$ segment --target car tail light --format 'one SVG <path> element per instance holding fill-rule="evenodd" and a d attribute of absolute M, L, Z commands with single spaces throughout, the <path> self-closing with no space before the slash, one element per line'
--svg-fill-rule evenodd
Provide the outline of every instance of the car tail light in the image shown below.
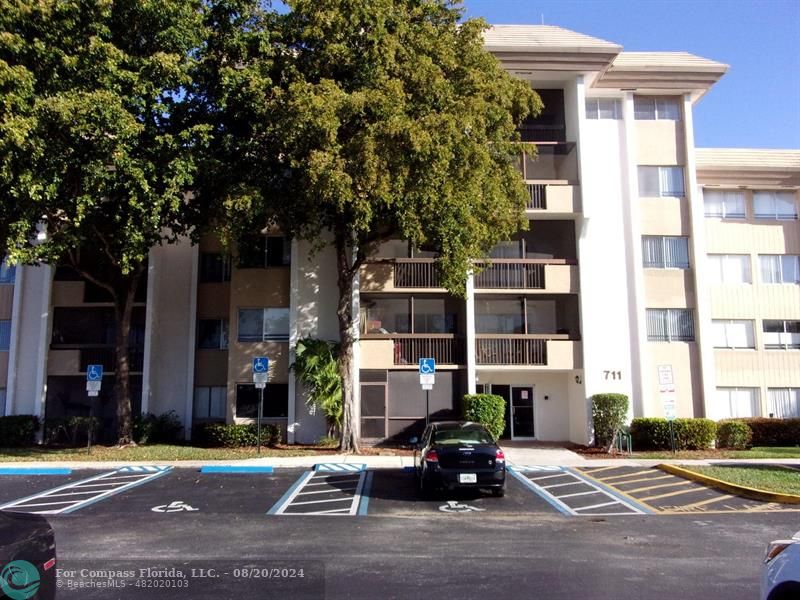
<path fill-rule="evenodd" d="M 438 464 L 438 455 L 436 451 L 434 450 L 429 450 L 426 454 L 424 459 L 428 462 L 437 462 Z"/>
<path fill-rule="evenodd" d="M 496 459 L 495 457 L 496 462 L 505 462 L 505 457 L 504 453 L 501 449 L 497 449 L 496 452 Z"/>
<path fill-rule="evenodd" d="M 44 571 L 47 571 L 54 567 L 56 563 L 56 558 L 52 558 L 50 559 L 44 563 L 43 568 Z"/>
<path fill-rule="evenodd" d="M 771 542 L 768 546 L 766 554 L 764 559 L 764 563 L 768 563 L 776 557 L 792 544 L 792 542 L 788 540 L 780 540 Z"/>

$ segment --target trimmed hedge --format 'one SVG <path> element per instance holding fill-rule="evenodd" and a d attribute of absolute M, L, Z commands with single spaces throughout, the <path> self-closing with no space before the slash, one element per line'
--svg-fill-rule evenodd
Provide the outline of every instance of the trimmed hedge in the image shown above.
<path fill-rule="evenodd" d="M 88 435 L 90 429 L 96 442 L 96 434 L 99 428 L 99 421 L 96 417 L 82 416 L 70 416 L 72 417 L 49 418 L 45 419 L 45 429 L 44 439 L 47 444 L 57 444 L 75 447 L 87 443 Z"/>
<path fill-rule="evenodd" d="M 745 449 L 750 446 L 752 438 L 752 431 L 748 424 L 738 420 L 723 420 L 718 422 L 716 439 L 718 448 L 740 449 Z"/>
<path fill-rule="evenodd" d="M 505 400 L 500 396 L 489 394 L 476 394 L 474 395 L 464 395 L 462 405 L 463 413 L 463 418 L 468 421 L 476 422 L 484 425 L 496 441 L 503 432 L 505 428 Z"/>
<path fill-rule="evenodd" d="M 791 447 L 800 445 L 800 418 L 777 419 L 773 418 L 744 418 L 736 420 L 747 424 L 750 428 L 752 432 L 752 440 L 751 442 L 753 446 L 768 446 Z"/>
<path fill-rule="evenodd" d="M 252 446 L 256 446 L 258 441 L 256 424 L 232 424 L 208 423 L 196 426 L 193 431 L 193 442 L 199 445 L 207 447 L 225 447 L 230 448 Z M 280 442 L 282 438 L 280 426 L 271 424 L 261 424 L 261 444 L 267 446 L 273 446 Z"/>
<path fill-rule="evenodd" d="M 703 418 L 691 419 L 682 418 L 673 420 L 673 427 L 676 450 L 696 450 L 709 448 L 715 439 L 717 429 L 717 425 L 713 420 Z M 633 446 L 636 450 L 671 450 L 669 421 L 664 418 L 637 418 L 632 421 L 630 429 Z"/>
<path fill-rule="evenodd" d="M 604 393 L 592 395 L 592 414 L 595 438 L 595 445 L 610 450 L 617 432 L 621 429 L 627 420 L 628 398 L 625 394 L 611 393 Z"/>
<path fill-rule="evenodd" d="M 14 415 L 0 417 L 0 447 L 22 447 L 32 445 L 35 441 L 35 437 L 40 425 L 38 417 L 31 415 Z"/>
<path fill-rule="evenodd" d="M 133 423 L 133 437 L 136 442 L 142 444 L 154 444 L 158 443 L 167 444 L 174 444 L 180 441 L 183 436 L 183 426 L 177 414 L 172 410 L 157 416 L 151 413 L 141 416 L 135 417 Z"/>

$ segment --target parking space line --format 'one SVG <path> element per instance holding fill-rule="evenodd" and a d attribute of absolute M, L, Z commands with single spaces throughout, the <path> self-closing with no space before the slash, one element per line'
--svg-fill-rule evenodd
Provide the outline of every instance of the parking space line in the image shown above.
<path fill-rule="evenodd" d="M 586 472 L 595 473 L 603 471 L 612 470 L 614 470 L 620 468 L 619 466 L 615 465 L 614 466 L 610 466 L 600 467 L 588 469 L 587 470 Z"/>
<path fill-rule="evenodd" d="M 641 499 L 647 501 L 680 495 L 694 493 L 698 491 L 703 491 L 702 488 L 694 488 L 692 489 L 686 489 L 660 494 L 644 497 Z"/>
<path fill-rule="evenodd" d="M 575 493 L 559 496 L 559 498 L 568 498 L 587 495 L 595 494 L 599 494 L 603 493 L 598 490 L 593 490 L 591 491 L 581 492 Z"/>
<path fill-rule="evenodd" d="M 707 499 L 690 504 L 681 506 L 682 509 L 691 509 L 696 508 L 720 501 L 729 499 L 734 498 L 734 495 L 722 494 L 717 497 Z"/>
<path fill-rule="evenodd" d="M 577 512 L 589 510 L 613 505 L 618 503 L 616 500 L 611 502 L 607 502 L 583 507 L 573 509 Z"/>
<path fill-rule="evenodd" d="M 362 493 L 368 472 L 364 470 L 354 470 L 354 465 L 348 464 L 348 468 L 343 471 L 338 471 L 336 463 L 326 463 L 316 466 L 315 470 L 305 472 L 267 513 L 274 515 L 302 515 L 306 516 L 327 514 L 332 515 L 357 515 L 362 501 Z M 350 502 L 349 508 L 330 508 L 305 512 L 291 510 L 295 507 L 305 507 L 313 505 L 329 505 L 344 502 Z M 302 496 L 328 494 L 334 496 L 316 500 L 306 500 Z M 325 486 L 309 490 L 305 489 L 312 486 Z"/>
<path fill-rule="evenodd" d="M 315 490 L 317 491 L 301 492 L 297 495 L 299 496 L 317 494 L 328 494 L 333 492 L 330 490 Z M 357 485 L 356 487 L 338 489 L 338 491 L 343 492 L 354 491 L 357 489 Z"/>
<path fill-rule="evenodd" d="M 317 504 L 330 502 L 334 502 L 349 501 L 353 499 L 350 497 L 346 497 L 344 498 L 339 498 L 319 500 L 312 501 L 294 502 L 293 501 L 292 506 L 309 505 L 313 504 Z"/>
<path fill-rule="evenodd" d="M 358 516 L 366 516 L 368 512 L 369 499 L 369 495 L 371 490 L 373 477 L 373 471 L 368 472 L 362 489 L 361 498 L 360 504 L 358 510 Z"/>
<path fill-rule="evenodd" d="M 602 491 L 611 497 L 616 498 L 625 506 L 634 510 L 640 514 L 652 514 L 658 511 L 655 508 L 624 492 L 606 484 L 604 480 L 597 479 L 587 473 L 571 469 L 566 469 L 577 477 L 585 481 L 590 485 Z"/>
<path fill-rule="evenodd" d="M 562 477 L 566 476 L 565 475 L 565 473 L 561 473 L 554 475 L 550 475 L 539 477 L 530 477 L 529 479 L 533 481 L 538 481 L 546 479 Z"/>
<path fill-rule="evenodd" d="M 281 514 L 278 511 L 283 509 L 295 498 L 305 483 L 314 475 L 314 471 L 307 471 L 297 480 L 268 512 L 267 514 Z"/>
<path fill-rule="evenodd" d="M 667 479 L 674 477 L 673 475 L 661 475 L 663 476 L 648 477 L 644 477 L 637 479 L 632 480 L 628 480 L 621 482 L 615 482 L 616 485 L 624 485 L 643 482 L 653 481 Z"/>
<path fill-rule="evenodd" d="M 563 483 L 544 486 L 540 486 L 544 489 L 549 489 L 561 487 L 568 486 L 583 484 L 585 483 L 581 481 L 572 481 L 574 482 Z"/>
<path fill-rule="evenodd" d="M 541 497 L 557 510 L 563 514 L 570 516 L 574 516 L 576 513 L 568 506 L 553 495 L 548 493 L 533 481 L 527 477 L 518 472 L 516 468 L 512 468 L 507 471 L 525 486 Z"/>
<path fill-rule="evenodd" d="M 637 476 L 647 474 L 651 474 L 654 472 L 651 470 L 644 470 L 608 477 L 601 478 L 605 482 L 615 481 L 621 479 L 625 479 L 633 476 Z"/>
<path fill-rule="evenodd" d="M 668 487 L 672 487 L 680 485 L 692 485 L 695 483 L 693 481 L 684 480 L 675 482 L 643 487 L 627 490 L 628 493 L 632 494 L 637 493 Z"/>

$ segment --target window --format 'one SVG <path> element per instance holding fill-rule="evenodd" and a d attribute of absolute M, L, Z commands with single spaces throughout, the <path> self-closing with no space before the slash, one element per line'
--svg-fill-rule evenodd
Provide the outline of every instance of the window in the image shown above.
<path fill-rule="evenodd" d="M 753 320 L 712 320 L 713 342 L 715 348 L 744 349 L 755 349 Z"/>
<path fill-rule="evenodd" d="M 754 194 L 754 217 L 760 219 L 765 219 L 792 220 L 798 217 L 795 194 L 791 192 L 765 191 L 756 191 Z"/>
<path fill-rule="evenodd" d="M 771 284 L 795 284 L 800 283 L 800 256 L 794 255 L 759 255 L 761 271 L 761 282 Z"/>
<path fill-rule="evenodd" d="M 287 341 L 289 336 L 289 308 L 262 308 L 257 309 L 240 309 L 238 315 L 238 342 L 252 342 L 272 340 L 281 341 Z"/>
<path fill-rule="evenodd" d="M 646 309 L 648 341 L 667 341 L 671 342 L 678 341 L 690 342 L 695 340 L 693 318 L 691 310 L 687 309 Z"/>
<path fill-rule="evenodd" d="M 717 388 L 716 393 L 714 411 L 716 419 L 754 417 L 760 416 L 760 406 L 758 388 Z"/>
<path fill-rule="evenodd" d="M 198 348 L 203 349 L 221 349 L 223 350 L 228 348 L 228 319 L 211 319 L 213 320 L 200 319 L 198 325 Z"/>
<path fill-rule="evenodd" d="M 654 236 L 642 236 L 643 267 L 648 268 L 670 268 L 685 269 L 689 268 L 688 238 L 684 237 Z"/>
<path fill-rule="evenodd" d="M 680 106 L 679 99 L 674 97 L 654 97 L 634 96 L 634 118 L 637 120 L 680 120 Z"/>
<path fill-rule="evenodd" d="M 767 349 L 800 349 L 800 321 L 772 320 L 763 320 L 764 346 Z"/>
<path fill-rule="evenodd" d="M 752 282 L 751 274 L 750 259 L 749 255 L 708 255 L 710 282 L 720 284 L 748 284 Z"/>
<path fill-rule="evenodd" d="M 226 415 L 226 404 L 227 388 L 224 386 L 200 386 L 195 388 L 194 393 L 194 419 L 198 420 L 211 419 L 225 419 Z"/>
<path fill-rule="evenodd" d="M 709 218 L 736 219 L 742 219 L 746 217 L 745 208 L 745 196 L 743 192 L 739 191 L 733 191 L 711 190 L 705 189 L 703 193 L 704 200 L 705 216 Z"/>
<path fill-rule="evenodd" d="M 281 266 L 289 266 L 291 257 L 291 243 L 288 237 L 277 235 L 266 235 L 256 234 L 240 241 L 239 248 L 239 268 L 259 268 Z"/>
<path fill-rule="evenodd" d="M 7 264 L 4 258 L 0 263 L 0 284 L 13 284 L 15 280 L 15 273 L 16 267 Z"/>
<path fill-rule="evenodd" d="M 287 417 L 288 401 L 288 384 L 268 383 L 264 391 L 263 418 L 283 418 Z M 254 384 L 237 384 L 236 389 L 236 417 L 257 419 L 258 413 L 259 391 Z"/>
<path fill-rule="evenodd" d="M 11 320 L 0 320 L 0 351 L 8 351 L 10 347 L 11 329 Z"/>
<path fill-rule="evenodd" d="M 768 412 L 770 417 L 779 418 L 793 418 L 800 417 L 800 389 L 796 388 L 770 388 L 768 391 Z"/>
<path fill-rule="evenodd" d="M 586 115 L 587 119 L 622 119 L 622 110 L 620 100 L 612 98 L 586 98 Z"/>
<path fill-rule="evenodd" d="M 526 329 L 524 303 L 523 299 L 489 299 L 476 298 L 475 303 L 475 329 L 477 334 L 524 334 Z"/>
<path fill-rule="evenodd" d="M 230 280 L 230 270 L 231 264 L 230 257 L 217 253 L 202 253 L 200 257 L 200 282 L 224 282 Z"/>
<path fill-rule="evenodd" d="M 638 166 L 639 195 L 642 197 L 684 197 L 685 193 L 683 167 L 679 166 Z"/>

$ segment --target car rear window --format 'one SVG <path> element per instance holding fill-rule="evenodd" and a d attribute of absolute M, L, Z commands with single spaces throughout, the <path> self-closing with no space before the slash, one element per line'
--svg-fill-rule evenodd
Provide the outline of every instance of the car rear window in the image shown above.
<path fill-rule="evenodd" d="M 449 429 L 445 430 L 436 431 L 434 435 L 434 443 L 439 444 L 492 444 L 494 441 L 485 429 Z"/>

